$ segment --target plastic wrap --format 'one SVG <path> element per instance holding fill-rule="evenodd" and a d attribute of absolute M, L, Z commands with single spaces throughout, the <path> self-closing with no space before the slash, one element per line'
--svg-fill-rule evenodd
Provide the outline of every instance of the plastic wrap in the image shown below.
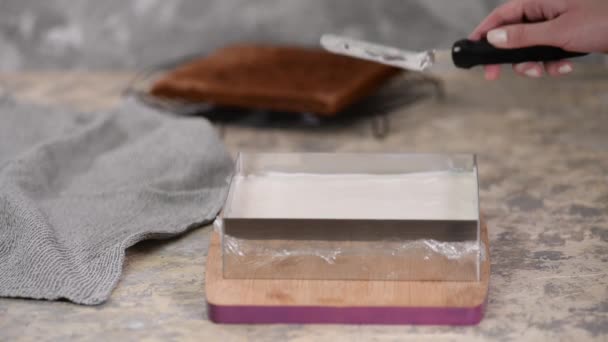
<path fill-rule="evenodd" d="M 227 278 L 292 279 L 389 280 L 441 280 L 456 281 L 467 280 L 465 275 L 475 273 L 478 261 L 484 259 L 484 248 L 475 241 L 440 241 L 432 239 L 420 239 L 400 241 L 390 240 L 362 241 L 284 240 L 244 239 L 224 234 L 222 243 L 225 263 L 224 273 Z"/>

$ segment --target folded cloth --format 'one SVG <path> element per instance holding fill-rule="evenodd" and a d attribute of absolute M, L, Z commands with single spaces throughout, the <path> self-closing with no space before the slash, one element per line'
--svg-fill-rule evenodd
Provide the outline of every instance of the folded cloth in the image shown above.
<path fill-rule="evenodd" d="M 87 113 L 35 106 L 0 97 L 0 296 L 45 299 L 65 299 L 81 304 L 99 304 L 106 300 L 119 280 L 126 248 L 144 239 L 169 237 L 210 222 L 217 214 L 224 203 L 233 162 L 211 125 L 202 118 L 180 118 L 160 113 L 129 99 L 113 110 Z"/>

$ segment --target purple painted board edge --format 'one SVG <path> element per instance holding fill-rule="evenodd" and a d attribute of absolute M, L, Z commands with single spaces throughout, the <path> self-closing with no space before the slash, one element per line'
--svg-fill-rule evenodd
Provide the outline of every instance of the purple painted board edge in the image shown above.
<path fill-rule="evenodd" d="M 487 301 L 487 297 L 485 302 L 479 306 L 467 308 L 427 307 L 333 307 L 311 306 L 224 306 L 208 303 L 208 311 L 210 320 L 215 323 L 234 324 L 265 324 L 282 323 L 305 324 L 401 324 L 428 325 L 474 325 L 479 323 L 483 317 Z"/>

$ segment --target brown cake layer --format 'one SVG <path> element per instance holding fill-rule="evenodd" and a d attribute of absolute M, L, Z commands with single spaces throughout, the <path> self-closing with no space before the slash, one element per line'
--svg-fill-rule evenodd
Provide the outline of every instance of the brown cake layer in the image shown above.
<path fill-rule="evenodd" d="M 192 102 L 205 102 L 218 105 L 291 112 L 308 112 L 324 115 L 335 115 L 354 102 L 375 90 L 392 76 L 399 72 L 398 69 L 378 64 L 329 53 L 322 50 L 296 47 L 282 47 L 258 45 L 233 45 L 217 51 L 207 57 L 193 61 L 176 69 L 157 81 L 151 88 L 151 93 L 155 96 Z"/>

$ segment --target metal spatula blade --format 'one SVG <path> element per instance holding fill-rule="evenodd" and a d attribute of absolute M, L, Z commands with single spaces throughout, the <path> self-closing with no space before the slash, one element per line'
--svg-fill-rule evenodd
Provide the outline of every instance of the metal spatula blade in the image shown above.
<path fill-rule="evenodd" d="M 434 51 L 429 51 L 419 52 L 403 50 L 395 48 L 339 36 L 327 34 L 321 37 L 321 45 L 327 50 L 334 53 L 372 61 L 401 68 L 418 71 L 422 71 L 433 65 L 435 61 Z"/>

